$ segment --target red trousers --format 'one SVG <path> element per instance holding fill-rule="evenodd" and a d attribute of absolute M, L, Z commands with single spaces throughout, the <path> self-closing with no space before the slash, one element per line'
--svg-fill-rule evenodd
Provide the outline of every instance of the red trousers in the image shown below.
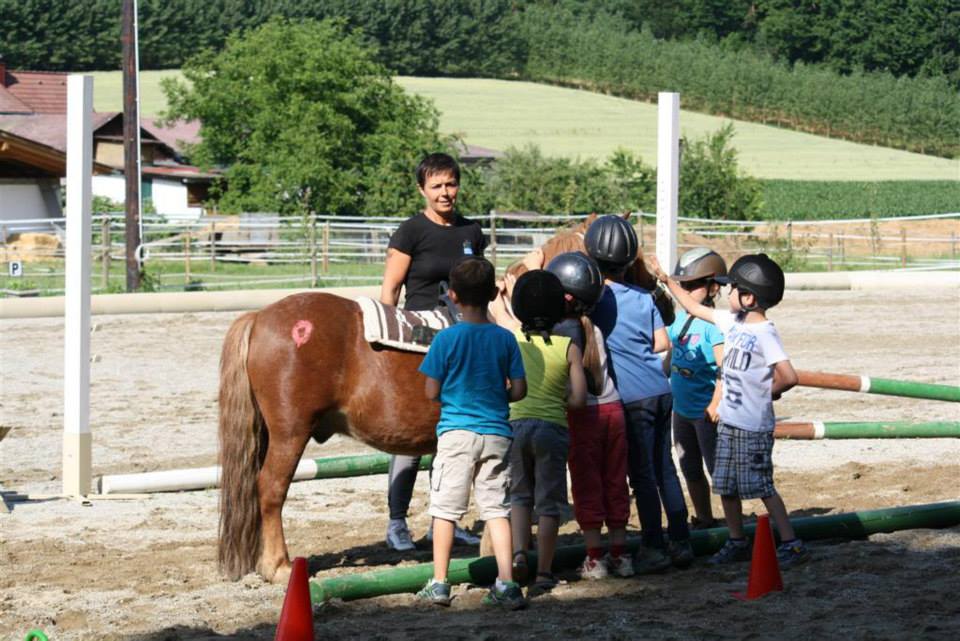
<path fill-rule="evenodd" d="M 589 405 L 581 409 L 568 410 L 570 445 L 568 459 L 576 520 L 582 530 L 600 529 L 605 523 L 609 529 L 625 527 L 630 513 L 629 489 L 627 483 L 627 453 L 624 410 L 620 401 L 597 405 Z"/>

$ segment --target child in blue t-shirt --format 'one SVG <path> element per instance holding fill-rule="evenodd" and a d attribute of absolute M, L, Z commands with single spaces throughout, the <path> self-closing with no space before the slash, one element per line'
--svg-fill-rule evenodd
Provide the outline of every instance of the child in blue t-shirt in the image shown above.
<path fill-rule="evenodd" d="M 450 272 L 449 296 L 461 309 L 462 321 L 436 335 L 420 368 L 426 376 L 425 391 L 427 398 L 441 402 L 437 452 L 433 462 L 429 513 L 433 518 L 434 578 L 416 595 L 419 599 L 442 605 L 450 604 L 450 585 L 447 578 L 455 524 L 466 513 L 472 486 L 476 504 L 491 538 L 498 567 L 498 579 L 484 599 L 485 604 L 514 609 L 523 608 L 526 603 L 519 585 L 512 580 L 509 487 L 510 483 L 509 454 L 513 435 L 509 421 L 509 403 L 523 398 L 526 393 L 525 375 L 518 345 L 512 333 L 487 321 L 487 305 L 497 294 L 494 266 L 482 257 L 461 260 Z"/>
<path fill-rule="evenodd" d="M 710 484 L 703 467 L 713 476 L 717 435 L 717 408 L 719 401 L 717 378 L 722 360 L 724 336 L 715 326 L 691 315 L 681 308 L 668 332 L 672 347 L 664 363 L 670 374 L 670 382 L 673 395 L 673 435 L 680 466 L 695 513 L 691 520 L 693 530 L 720 526 L 713 516 L 710 497 Z M 710 307 L 726 278 L 727 268 L 722 257 L 705 247 L 697 247 L 681 256 L 673 277 L 694 301 Z"/>
<path fill-rule="evenodd" d="M 637 505 L 643 543 L 633 561 L 635 572 L 641 574 L 663 571 L 672 564 L 678 567 L 688 567 L 693 560 L 685 500 L 673 460 L 671 442 L 672 394 L 658 353 L 669 349 L 669 338 L 650 291 L 624 282 L 626 269 L 638 259 L 639 247 L 636 234 L 631 225 L 617 216 L 604 216 L 596 220 L 586 231 L 585 244 L 590 255 L 597 261 L 605 280 L 605 291 L 589 317 L 603 334 L 617 389 L 624 405 L 626 421 L 628 475 Z M 662 522 L 664 512 L 667 518 L 669 543 L 664 540 Z"/>

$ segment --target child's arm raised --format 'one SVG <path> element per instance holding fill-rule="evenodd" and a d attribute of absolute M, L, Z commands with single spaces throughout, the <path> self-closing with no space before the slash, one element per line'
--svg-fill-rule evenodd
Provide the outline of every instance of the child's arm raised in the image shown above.
<path fill-rule="evenodd" d="M 567 399 L 567 404 L 568 408 L 579 409 L 586 405 L 587 393 L 587 384 L 585 372 L 583 366 L 583 357 L 580 347 L 571 342 L 568 348 L 567 357 L 569 376 L 569 393 Z"/>
<path fill-rule="evenodd" d="M 690 314 L 707 322 L 714 323 L 714 309 L 701 304 L 692 298 L 689 293 L 682 288 L 678 282 L 668 276 L 662 269 L 656 256 L 650 256 L 649 260 L 651 268 L 658 280 L 666 284 L 673 298 Z"/>
<path fill-rule="evenodd" d="M 796 385 L 799 379 L 797 374 L 789 360 L 778 361 L 774 366 L 773 379 L 771 392 L 773 400 L 779 400 L 782 394 Z"/>

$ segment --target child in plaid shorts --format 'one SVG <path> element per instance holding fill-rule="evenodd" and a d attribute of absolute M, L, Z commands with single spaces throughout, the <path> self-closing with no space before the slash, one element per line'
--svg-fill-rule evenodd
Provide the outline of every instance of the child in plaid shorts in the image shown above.
<path fill-rule="evenodd" d="M 719 311 L 696 302 L 675 280 L 668 278 L 658 264 L 654 265 L 657 277 L 666 283 L 674 297 L 688 313 L 716 325 L 724 335 L 724 356 L 722 366 L 722 392 L 713 479 L 713 492 L 720 495 L 729 531 L 729 540 L 709 561 L 718 564 L 750 559 L 751 551 L 743 529 L 741 500 L 757 498 L 762 500 L 778 530 L 782 542 L 777 551 L 778 560 L 783 567 L 806 559 L 807 551 L 793 530 L 784 502 L 774 487 L 772 458 L 774 418 L 773 402 L 797 383 L 797 376 L 785 352 L 775 326 L 766 317 L 766 310 L 782 301 L 785 277 L 779 266 L 764 254 L 743 256 L 735 262 L 728 275 L 731 290 L 729 294 L 730 311 Z"/>

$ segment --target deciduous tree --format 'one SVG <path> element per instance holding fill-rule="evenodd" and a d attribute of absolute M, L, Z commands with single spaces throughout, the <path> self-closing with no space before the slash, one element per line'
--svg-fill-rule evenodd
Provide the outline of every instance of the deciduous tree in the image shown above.
<path fill-rule="evenodd" d="M 172 80 L 166 83 L 170 118 L 200 119 L 202 140 L 191 152 L 194 162 L 224 168 L 227 189 L 222 192 L 221 207 L 227 210 L 268 211 L 332 214 L 387 214 L 412 212 L 419 205 L 412 170 L 423 155 L 446 146 L 437 132 L 437 112 L 429 102 L 407 94 L 392 81 L 386 69 L 374 61 L 375 52 L 337 22 L 304 20 L 297 23 L 275 18 L 255 30 L 231 36 L 220 53 L 204 53 L 190 60 L 183 69 L 185 81 Z"/>

